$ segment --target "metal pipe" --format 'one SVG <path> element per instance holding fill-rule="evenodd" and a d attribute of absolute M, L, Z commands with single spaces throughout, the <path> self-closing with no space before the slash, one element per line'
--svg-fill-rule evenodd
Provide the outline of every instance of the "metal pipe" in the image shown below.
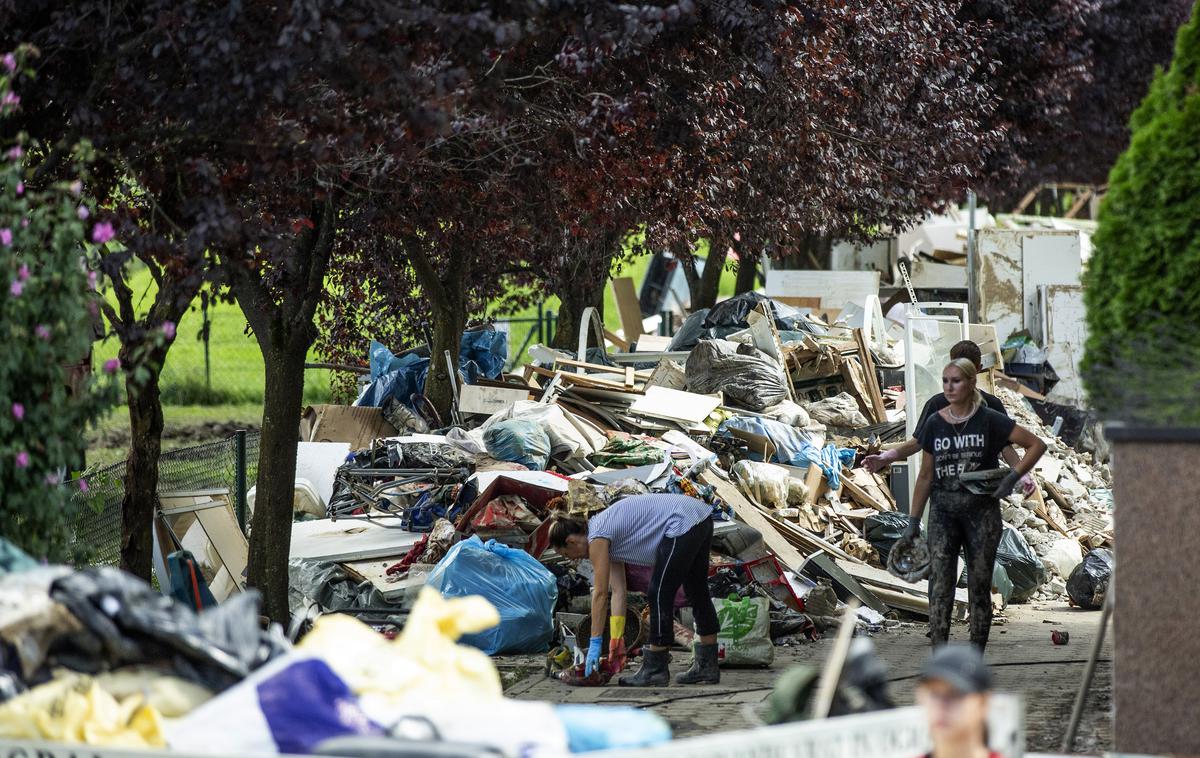
<path fill-rule="evenodd" d="M 244 534 L 246 530 L 247 512 L 247 466 L 246 443 L 247 434 L 245 430 L 237 430 L 234 435 L 235 455 L 235 493 L 236 515 L 238 525 Z"/>
<path fill-rule="evenodd" d="M 1077 693 L 1069 723 L 1062 743 L 1061 752 L 1068 753 L 1073 752 L 1073 746 L 1080 722 L 1087 695 L 1093 679 L 1096 666 L 1104 641 L 1113 603 L 1114 587 L 1111 579 L 1106 595 L 1100 621 L 1100 625 L 1084 674 L 1080 688 Z"/>
<path fill-rule="evenodd" d="M 979 315 L 979 307 L 977 289 L 978 265 L 977 237 L 976 232 L 976 194 L 972 189 L 967 192 L 968 208 L 967 257 L 968 313 L 969 323 L 978 323 Z"/>

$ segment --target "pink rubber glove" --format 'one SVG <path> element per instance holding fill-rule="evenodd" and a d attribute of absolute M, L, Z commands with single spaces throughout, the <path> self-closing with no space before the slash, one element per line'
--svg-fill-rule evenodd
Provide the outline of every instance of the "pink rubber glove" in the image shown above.
<path fill-rule="evenodd" d="M 1020 485 L 1025 496 L 1032 496 L 1036 488 L 1036 483 L 1030 474 L 1024 474 L 1020 480 Z"/>

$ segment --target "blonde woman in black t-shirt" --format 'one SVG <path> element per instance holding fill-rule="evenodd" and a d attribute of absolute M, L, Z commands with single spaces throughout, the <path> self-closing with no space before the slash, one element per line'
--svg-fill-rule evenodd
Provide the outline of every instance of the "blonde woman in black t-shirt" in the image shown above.
<path fill-rule="evenodd" d="M 929 594 L 930 606 L 930 638 L 935 647 L 948 641 L 959 551 L 965 548 L 966 555 L 970 617 L 970 640 L 982 650 L 987 644 L 992 614 L 990 591 L 995 557 L 1002 530 L 999 500 L 1010 494 L 1020 478 L 1032 469 L 1047 447 L 1038 437 L 1009 418 L 986 407 L 977 388 L 975 364 L 965 359 L 956 359 L 943 369 L 943 392 L 949 405 L 929 417 L 918 433 L 923 456 L 905 537 L 915 537 L 927 500 L 931 504 L 927 527 L 930 558 Z M 976 495 L 966 490 L 958 479 L 963 473 L 998 469 L 999 453 L 1010 443 L 1026 448 L 1026 453 L 1006 475 L 990 495 Z"/>

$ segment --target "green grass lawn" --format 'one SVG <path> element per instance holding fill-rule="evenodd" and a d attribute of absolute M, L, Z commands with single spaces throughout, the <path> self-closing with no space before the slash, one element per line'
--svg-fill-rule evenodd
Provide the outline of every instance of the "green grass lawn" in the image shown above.
<path fill-rule="evenodd" d="M 199 337 L 204 318 L 197 303 L 177 324 L 177 336 L 164 365 L 161 381 L 164 405 L 206 405 L 262 403 L 264 388 L 264 362 L 256 340 L 246 329 L 246 320 L 236 303 L 221 302 L 209 305 L 210 333 L 207 370 L 204 343 Z M 328 402 L 330 395 L 329 371 L 309 370 L 305 378 L 305 403 Z M 131 286 L 137 298 L 148 307 L 154 292 L 154 282 L 148 271 L 143 268 L 132 276 Z M 119 344 L 114 336 L 97 345 L 95 353 L 96 366 L 117 355 Z"/>

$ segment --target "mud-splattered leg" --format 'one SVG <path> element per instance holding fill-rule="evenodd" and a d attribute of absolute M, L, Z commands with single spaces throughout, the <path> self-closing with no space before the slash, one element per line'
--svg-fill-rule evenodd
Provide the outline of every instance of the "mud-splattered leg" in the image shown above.
<path fill-rule="evenodd" d="M 964 539 L 963 524 L 955 508 L 948 501 L 954 498 L 954 494 L 936 491 L 931 494 L 931 507 L 928 519 L 928 543 L 930 554 L 929 599 L 929 621 L 931 642 L 935 647 L 948 642 L 957 576 L 957 559 Z"/>
<path fill-rule="evenodd" d="M 996 501 L 990 498 L 981 500 L 966 514 L 965 544 L 968 579 L 968 590 L 970 613 L 970 641 L 983 650 L 987 644 L 992 618 L 991 586 L 995 559 L 1003 527 L 1000 509 Z"/>

